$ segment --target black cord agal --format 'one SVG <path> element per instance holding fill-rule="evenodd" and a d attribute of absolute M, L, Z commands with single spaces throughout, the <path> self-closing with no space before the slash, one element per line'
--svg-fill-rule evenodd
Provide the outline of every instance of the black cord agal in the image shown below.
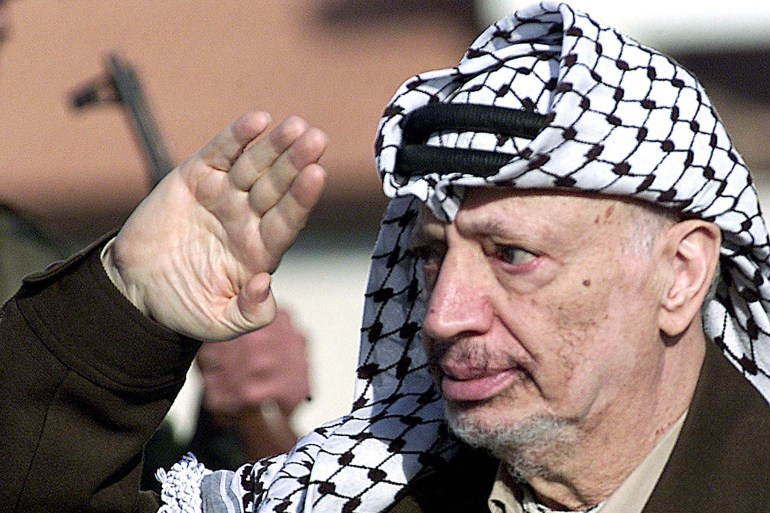
<path fill-rule="evenodd" d="M 403 143 L 397 154 L 395 168 L 396 176 L 403 179 L 416 175 L 421 176 L 431 173 L 464 173 L 484 177 L 495 174 L 501 167 L 511 160 L 513 155 L 489 151 L 458 148 L 443 148 L 424 144 L 431 134 L 444 130 L 484 132 L 504 137 L 514 137 L 532 139 L 548 124 L 547 117 L 536 112 L 485 105 L 469 104 L 453 104 L 436 102 L 423 106 L 407 114 L 403 122 Z"/>

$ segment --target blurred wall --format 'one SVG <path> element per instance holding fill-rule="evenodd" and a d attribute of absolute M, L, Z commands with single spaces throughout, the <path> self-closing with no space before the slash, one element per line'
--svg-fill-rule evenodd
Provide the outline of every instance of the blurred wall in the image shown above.
<path fill-rule="evenodd" d="M 362 206 L 380 197 L 371 159 L 374 131 L 384 105 L 402 80 L 420 70 L 451 64 L 459 58 L 472 33 L 465 21 L 445 12 L 429 19 L 379 10 L 377 1 L 362 4 L 324 0 L 287 0 L 283 1 L 225 0 L 214 3 L 202 0 L 70 0 L 61 3 L 48 0 L 17 0 L 10 3 L 14 30 L 6 49 L 0 55 L 0 131 L 3 137 L 0 160 L 4 184 L 0 200 L 49 218 L 106 215 L 128 212 L 148 190 L 142 161 L 121 111 L 112 105 L 78 112 L 71 107 L 69 95 L 77 86 L 103 75 L 106 53 L 117 51 L 137 68 L 155 114 L 176 159 L 189 155 L 240 113 L 255 107 L 268 110 L 278 119 L 297 112 L 330 134 L 331 146 L 323 161 L 331 172 L 325 206 L 330 211 L 341 202 Z"/>

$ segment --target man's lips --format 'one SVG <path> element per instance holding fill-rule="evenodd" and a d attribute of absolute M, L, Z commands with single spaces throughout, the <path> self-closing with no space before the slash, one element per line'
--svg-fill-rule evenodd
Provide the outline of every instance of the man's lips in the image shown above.
<path fill-rule="evenodd" d="M 449 368 L 443 364 L 440 383 L 442 394 L 449 401 L 481 401 L 491 399 L 507 388 L 511 386 L 515 380 L 519 379 L 519 374 L 523 371 L 519 368 L 484 369 L 465 367 L 455 367 Z"/>

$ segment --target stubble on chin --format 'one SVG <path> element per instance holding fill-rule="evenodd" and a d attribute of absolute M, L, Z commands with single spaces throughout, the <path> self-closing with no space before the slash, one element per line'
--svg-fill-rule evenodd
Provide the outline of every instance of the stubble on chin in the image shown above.
<path fill-rule="evenodd" d="M 480 420 L 476 415 L 460 406 L 447 404 L 445 408 L 445 416 L 452 432 L 461 440 L 473 447 L 486 449 L 507 465 L 509 471 L 514 478 L 525 481 L 533 477 L 553 478 L 565 461 L 569 459 L 577 438 L 577 429 L 574 421 L 546 414 L 538 414 L 525 419 L 505 420 L 493 424 Z"/>

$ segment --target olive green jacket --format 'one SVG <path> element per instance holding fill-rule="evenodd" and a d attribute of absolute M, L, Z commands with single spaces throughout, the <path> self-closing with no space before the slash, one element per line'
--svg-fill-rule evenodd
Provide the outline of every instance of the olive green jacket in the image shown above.
<path fill-rule="evenodd" d="M 157 495 L 139 492 L 142 447 L 162 420 L 182 384 L 199 345 L 153 323 L 130 304 L 110 282 L 99 259 L 99 244 L 52 269 L 28 278 L 20 293 L 5 304 L 0 316 L 0 510 L 30 513 L 73 512 L 153 512 L 159 508 Z"/>

